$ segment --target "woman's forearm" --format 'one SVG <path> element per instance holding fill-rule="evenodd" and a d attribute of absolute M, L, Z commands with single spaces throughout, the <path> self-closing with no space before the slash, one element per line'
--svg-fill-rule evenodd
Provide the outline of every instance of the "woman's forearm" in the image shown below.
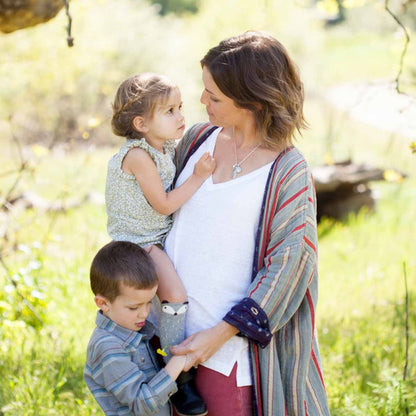
<path fill-rule="evenodd" d="M 212 328 L 217 336 L 219 341 L 221 344 L 221 346 L 231 338 L 239 332 L 239 330 L 235 327 L 228 323 L 224 321 L 222 321 Z"/>

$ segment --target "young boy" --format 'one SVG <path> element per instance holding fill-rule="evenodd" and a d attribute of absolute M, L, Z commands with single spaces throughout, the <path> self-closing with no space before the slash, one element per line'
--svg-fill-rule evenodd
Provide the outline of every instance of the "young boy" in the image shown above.
<path fill-rule="evenodd" d="M 151 302 L 156 293 L 158 281 L 153 263 L 147 252 L 139 246 L 129 242 L 114 241 L 101 248 L 93 260 L 90 271 L 91 288 L 95 296 L 94 300 L 99 309 L 96 319 L 96 327 L 92 335 L 88 346 L 84 377 L 86 384 L 107 416 L 118 415 L 149 415 L 170 416 L 169 397 L 178 390 L 175 381 L 183 369 L 186 362 L 186 356 L 173 356 L 163 369 L 159 370 L 155 353 L 149 345 L 149 340 L 154 334 L 154 328 L 151 323 L 146 321 L 150 311 Z"/>

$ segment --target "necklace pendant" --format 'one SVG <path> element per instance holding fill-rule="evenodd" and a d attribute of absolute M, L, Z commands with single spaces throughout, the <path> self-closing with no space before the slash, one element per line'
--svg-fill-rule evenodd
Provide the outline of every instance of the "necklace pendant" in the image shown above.
<path fill-rule="evenodd" d="M 242 170 L 240 166 L 238 165 L 240 164 L 234 164 L 233 166 L 232 179 L 235 179 L 238 174 L 241 173 Z"/>

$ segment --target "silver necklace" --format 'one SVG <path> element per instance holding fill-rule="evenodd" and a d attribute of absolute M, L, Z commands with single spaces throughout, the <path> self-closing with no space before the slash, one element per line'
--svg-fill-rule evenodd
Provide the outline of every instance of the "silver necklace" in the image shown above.
<path fill-rule="evenodd" d="M 235 179 L 237 175 L 241 173 L 242 171 L 241 164 L 245 161 L 255 152 L 260 145 L 262 143 L 257 144 L 240 162 L 238 162 L 237 155 L 237 148 L 235 139 L 234 134 L 234 129 L 233 132 L 233 136 L 235 155 L 235 163 L 232 168 L 233 169 L 232 174 L 232 179 Z"/>

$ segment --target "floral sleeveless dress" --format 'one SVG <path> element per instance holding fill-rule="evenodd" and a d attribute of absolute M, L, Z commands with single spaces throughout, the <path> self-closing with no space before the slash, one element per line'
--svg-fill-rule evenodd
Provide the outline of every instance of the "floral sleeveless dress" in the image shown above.
<path fill-rule="evenodd" d="M 175 141 L 165 141 L 164 154 L 151 146 L 142 138 L 140 139 L 127 139 L 117 154 L 111 158 L 108 165 L 105 195 L 106 209 L 108 217 L 107 226 L 108 234 L 113 240 L 122 241 L 128 241 L 138 244 L 143 247 L 152 244 L 159 244 L 163 245 L 165 237 L 172 224 L 172 219 L 170 215 L 163 215 L 154 210 L 147 201 L 138 183 L 133 175 L 124 172 L 121 168 L 123 160 L 129 150 L 135 147 L 141 148 L 147 152 L 155 163 L 166 192 L 170 190 L 176 171 L 173 160 L 175 152 Z"/>

